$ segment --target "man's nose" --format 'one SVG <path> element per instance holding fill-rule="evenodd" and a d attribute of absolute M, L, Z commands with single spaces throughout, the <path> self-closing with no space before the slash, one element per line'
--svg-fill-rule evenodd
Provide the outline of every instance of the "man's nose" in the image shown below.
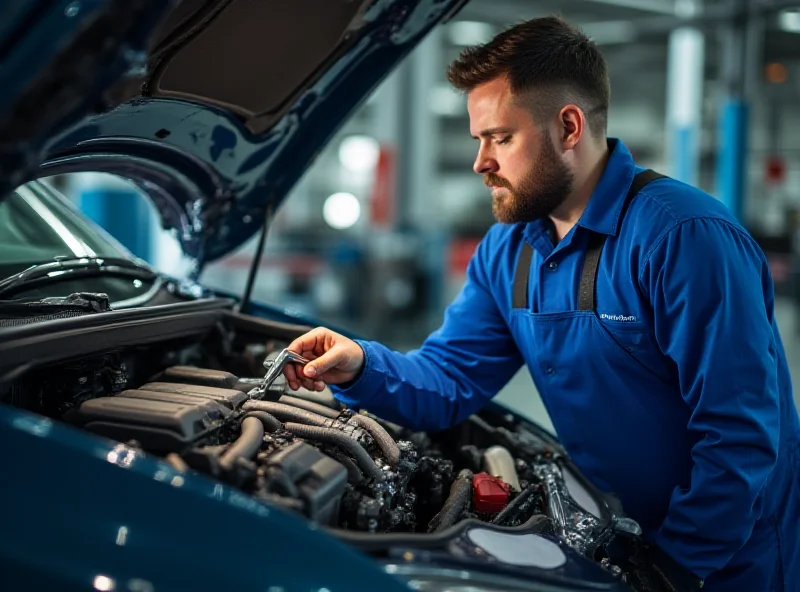
<path fill-rule="evenodd" d="M 492 173 L 497 173 L 498 167 L 496 160 L 492 158 L 482 150 L 480 150 L 473 165 L 473 170 L 477 173 L 481 175 L 491 172 Z"/>

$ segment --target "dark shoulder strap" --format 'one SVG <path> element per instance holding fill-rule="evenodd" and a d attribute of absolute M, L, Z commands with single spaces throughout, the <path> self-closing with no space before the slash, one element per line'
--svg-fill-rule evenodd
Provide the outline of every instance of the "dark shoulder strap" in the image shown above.
<path fill-rule="evenodd" d="M 595 288 L 597 271 L 601 252 L 606 239 L 607 235 L 595 232 L 591 232 L 589 236 L 589 243 L 585 252 L 582 270 L 578 292 L 578 310 L 585 311 L 595 309 Z"/>
<path fill-rule="evenodd" d="M 620 221 L 623 219 L 632 200 L 645 186 L 654 181 L 662 178 L 666 178 L 666 176 L 649 169 L 646 169 L 636 175 L 633 180 L 625 199 L 620 215 Z"/>
<path fill-rule="evenodd" d="M 578 292 L 578 311 L 595 310 L 596 302 L 596 278 L 600 257 L 607 235 L 591 231 L 589 238 L 589 244 L 585 253 L 583 265 Z M 623 218 L 632 199 L 649 183 L 665 176 L 652 170 L 648 169 L 637 174 L 633 180 L 624 202 L 619 218 Z"/>
<path fill-rule="evenodd" d="M 512 297 L 512 304 L 513 308 L 527 308 L 528 296 L 528 288 L 530 269 L 533 253 L 533 249 L 531 245 L 523 241 L 517 262 Z"/>

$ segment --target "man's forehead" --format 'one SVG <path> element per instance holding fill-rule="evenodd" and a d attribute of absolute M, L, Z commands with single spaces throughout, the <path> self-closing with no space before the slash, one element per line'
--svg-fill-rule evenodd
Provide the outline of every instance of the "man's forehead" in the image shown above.
<path fill-rule="evenodd" d="M 478 106 L 487 106 L 498 105 L 513 101 L 513 95 L 509 82 L 504 78 L 498 78 L 477 86 L 470 91 L 468 95 L 468 105 L 472 104 Z"/>
<path fill-rule="evenodd" d="M 484 135 L 493 130 L 522 124 L 528 112 L 521 105 L 519 100 L 511 91 L 510 87 L 504 79 L 499 79 L 474 88 L 468 95 L 467 106 L 470 119 L 470 132 L 473 137 Z"/>

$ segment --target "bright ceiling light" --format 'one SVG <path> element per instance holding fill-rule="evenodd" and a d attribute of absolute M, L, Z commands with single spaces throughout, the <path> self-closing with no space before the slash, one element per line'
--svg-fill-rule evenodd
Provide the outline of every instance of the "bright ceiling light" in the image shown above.
<path fill-rule="evenodd" d="M 342 165 L 351 172 L 360 173 L 365 173 L 373 170 L 378 161 L 380 149 L 379 143 L 373 137 L 358 135 L 346 137 L 341 143 L 339 149 L 339 159 Z"/>
<path fill-rule="evenodd" d="M 451 24 L 448 29 L 448 35 L 452 44 L 462 46 L 469 46 L 481 44 L 488 42 L 492 37 L 494 33 L 493 27 L 489 24 L 484 22 L 466 21 L 456 21 Z"/>
<path fill-rule="evenodd" d="M 782 30 L 789 32 L 800 33 L 800 9 L 788 9 L 780 12 L 778 18 L 779 25 Z"/>
<path fill-rule="evenodd" d="M 341 192 L 330 195 L 326 200 L 323 206 L 323 218 L 328 225 L 333 228 L 339 230 L 343 230 L 352 227 L 359 219 L 361 212 L 360 204 L 357 198 L 353 194 Z"/>
<path fill-rule="evenodd" d="M 94 586 L 97 591 L 104 592 L 108 592 L 114 590 L 115 584 L 114 580 L 108 576 L 102 575 L 97 575 L 94 580 Z"/>

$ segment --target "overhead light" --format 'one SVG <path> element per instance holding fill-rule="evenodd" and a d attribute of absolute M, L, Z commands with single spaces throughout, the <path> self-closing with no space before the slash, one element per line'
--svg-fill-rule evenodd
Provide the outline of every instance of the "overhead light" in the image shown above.
<path fill-rule="evenodd" d="M 778 18 L 779 25 L 782 30 L 789 32 L 800 33 L 800 9 L 787 9 L 780 12 L 779 11 Z"/>
<path fill-rule="evenodd" d="M 484 22 L 466 21 L 457 21 L 452 23 L 448 28 L 448 36 L 451 43 L 455 45 L 465 46 L 469 46 L 481 44 L 488 42 L 492 37 L 494 33 L 494 28 L 489 24 Z"/>
<path fill-rule="evenodd" d="M 97 575 L 94 579 L 94 587 L 97 591 L 104 592 L 108 592 L 114 590 L 115 586 L 115 581 L 111 578 L 107 576 L 103 575 Z"/>
<path fill-rule="evenodd" d="M 346 138 L 341 142 L 338 153 L 341 164 L 347 169 L 352 172 L 359 173 L 364 173 L 373 170 L 378 161 L 380 149 L 378 141 L 371 137 L 362 135 L 354 135 Z"/>
<path fill-rule="evenodd" d="M 343 230 L 352 227 L 359 219 L 361 212 L 360 202 L 353 194 L 342 192 L 331 194 L 327 199 L 323 206 L 323 218 L 328 225 L 333 228 L 339 230 Z"/>

